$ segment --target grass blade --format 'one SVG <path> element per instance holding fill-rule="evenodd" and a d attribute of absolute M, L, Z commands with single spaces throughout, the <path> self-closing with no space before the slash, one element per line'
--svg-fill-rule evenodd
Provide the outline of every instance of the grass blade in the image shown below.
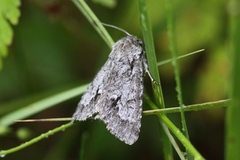
<path fill-rule="evenodd" d="M 140 16 L 141 20 L 140 18 L 141 23 L 143 36 L 145 44 L 146 53 L 149 67 L 150 72 L 155 80 L 156 81 L 157 81 L 159 85 L 154 84 L 152 83 L 154 94 L 155 99 L 157 106 L 158 104 L 158 108 L 165 108 L 165 106 L 162 91 L 160 80 L 160 78 L 158 70 L 157 63 L 154 46 L 153 39 L 152 31 L 150 22 L 148 16 L 146 1 L 147 0 L 138 0 Z M 164 147 L 164 155 L 165 159 L 173 159 L 172 147 L 168 138 L 162 127 L 160 127 L 160 132 Z M 156 109 L 157 107 L 153 107 L 153 109 Z M 150 105 L 153 106 L 155 105 Z"/>
<path fill-rule="evenodd" d="M 97 17 L 92 11 L 88 5 L 86 4 L 84 0 L 72 0 L 74 3 L 78 8 L 84 15 L 92 25 L 99 34 L 111 49 L 113 47 L 111 46 L 115 43 L 114 42 L 111 37 L 103 26 L 100 21 Z"/>
<path fill-rule="evenodd" d="M 240 146 L 240 126 L 239 128 L 240 117 L 239 115 L 240 111 L 240 62 L 239 64 L 240 58 L 240 37 L 239 39 L 240 32 L 239 27 L 240 29 L 240 16 L 238 13 L 237 15 L 239 8 L 238 10 L 237 4 L 240 2 L 236 0 L 232 0 L 229 6 L 230 16 L 230 35 L 231 49 L 232 55 L 231 53 L 230 61 L 232 65 L 232 70 L 231 74 L 232 78 L 231 83 L 231 95 L 232 101 L 231 105 L 227 108 L 226 117 L 226 137 L 225 144 L 226 142 L 225 159 L 227 160 L 240 159 L 240 154 L 239 150 Z"/>
<path fill-rule="evenodd" d="M 32 144 L 37 143 L 37 142 L 46 138 L 58 132 L 63 131 L 67 128 L 71 127 L 74 124 L 71 122 L 66 124 L 65 124 L 52 130 L 47 131 L 49 132 L 44 133 L 37 137 L 16 147 L 6 150 L 1 150 L 0 153 L 0 157 L 3 157 L 7 155 L 8 154 L 16 152 L 25 148 L 32 145 Z"/>
<path fill-rule="evenodd" d="M 8 114 L 0 118 L 0 126 L 7 126 L 12 124 L 17 120 L 23 119 L 41 111 L 42 111 L 52 106 L 65 101 L 81 94 L 86 90 L 87 86 L 88 85 L 83 85 L 79 87 L 78 87 L 65 91 L 62 92 L 58 94 L 56 94 L 35 102 L 15 111 Z"/>

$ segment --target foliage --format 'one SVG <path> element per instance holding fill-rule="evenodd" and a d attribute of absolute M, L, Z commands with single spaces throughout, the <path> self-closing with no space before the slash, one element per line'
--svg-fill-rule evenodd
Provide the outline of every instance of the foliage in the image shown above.
<path fill-rule="evenodd" d="M 233 152 L 237 147 L 229 141 L 238 133 L 238 127 L 232 121 L 238 122 L 238 103 L 233 103 L 234 109 L 228 95 L 228 90 L 232 88 L 232 94 L 237 97 L 239 95 L 236 89 L 238 84 L 238 65 L 237 49 L 229 51 L 227 47 L 230 43 L 234 47 L 238 46 L 238 20 L 232 17 L 235 10 L 233 6 L 229 16 L 225 11 L 227 2 L 222 0 L 217 2 L 209 1 L 173 1 L 169 0 L 154 2 L 141 0 L 137 1 L 92 1 L 74 0 L 74 3 L 67 1 L 23 1 L 21 9 L 22 15 L 19 24 L 13 28 L 15 36 L 9 50 L 9 55 L 4 61 L 4 67 L 0 73 L 0 151 L 0 155 L 10 159 L 14 159 L 28 155 L 29 159 L 82 159 L 154 159 L 159 159 L 163 157 L 167 159 L 185 159 L 185 155 L 190 159 L 223 159 L 224 147 L 224 140 L 225 106 L 228 110 L 227 119 L 227 140 L 226 159 L 233 159 L 237 157 Z M 71 117 L 79 100 L 79 96 L 85 89 L 87 85 L 81 85 L 91 81 L 94 76 L 107 58 L 112 41 L 124 36 L 121 32 L 101 26 L 100 21 L 120 27 L 144 40 L 150 70 L 154 77 L 161 85 L 151 84 L 147 76 L 145 81 L 144 108 L 141 132 L 139 140 L 132 146 L 127 146 L 108 133 L 103 123 L 94 121 L 81 122 L 74 125 L 70 123 L 63 125 L 55 119 L 50 122 L 15 123 L 15 120 L 24 119 L 37 119 L 63 117 Z M 8 25 L 6 17 L 15 17 L 16 23 L 20 13 L 16 10 L 20 3 L 12 0 L 7 2 L 0 1 L 0 3 L 16 4 L 9 7 L 14 10 L 15 16 L 4 16 L 3 22 Z M 6 48 L 10 43 L 12 38 L 2 36 L 0 29 L 0 36 Z M 231 29 L 231 40 L 228 39 L 228 17 L 232 18 Z M 189 53 L 203 48 L 206 50 L 197 54 Z M 231 71 L 229 65 L 229 58 L 234 64 Z M 4 7 L 0 5 L 1 13 L 11 13 L 2 11 Z M 99 2 L 110 8 L 105 8 L 99 5 Z M 234 78 L 230 82 L 229 73 Z M 60 118 L 64 120 L 69 121 L 69 118 Z M 41 143 L 36 143 L 41 139 Z M 14 24 L 9 18 L 10 23 Z M 230 51 L 233 55 L 229 56 Z"/>
<path fill-rule="evenodd" d="M 1 0 L 0 3 L 0 70 L 2 67 L 2 61 L 1 59 L 7 55 L 7 47 L 11 44 L 13 36 L 13 32 L 11 28 L 9 23 L 15 25 L 19 22 L 18 21 L 20 15 L 20 11 L 18 7 L 20 6 L 20 0 Z"/>

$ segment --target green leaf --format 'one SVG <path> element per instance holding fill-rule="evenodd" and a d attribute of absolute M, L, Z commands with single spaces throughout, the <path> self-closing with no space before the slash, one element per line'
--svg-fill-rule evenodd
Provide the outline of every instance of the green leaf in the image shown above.
<path fill-rule="evenodd" d="M 2 68 L 2 64 L 1 57 L 5 57 L 7 54 L 7 46 L 11 43 L 13 35 L 13 32 L 11 27 L 10 24 L 15 25 L 19 22 L 18 21 L 20 15 L 20 11 L 18 7 L 20 6 L 20 0 L 1 0 L 0 3 L 0 69 Z"/>

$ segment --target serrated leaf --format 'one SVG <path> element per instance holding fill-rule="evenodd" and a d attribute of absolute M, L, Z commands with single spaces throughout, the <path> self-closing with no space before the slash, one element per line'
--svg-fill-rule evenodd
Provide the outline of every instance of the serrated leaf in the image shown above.
<path fill-rule="evenodd" d="M 11 42 L 13 37 L 13 32 L 11 27 L 10 24 L 15 25 L 19 22 L 18 21 L 20 15 L 20 11 L 18 7 L 20 6 L 20 0 L 1 0 L 0 3 L 0 70 L 2 67 L 2 62 L 1 58 L 4 57 L 6 57 L 7 53 L 7 46 L 10 45 Z"/>

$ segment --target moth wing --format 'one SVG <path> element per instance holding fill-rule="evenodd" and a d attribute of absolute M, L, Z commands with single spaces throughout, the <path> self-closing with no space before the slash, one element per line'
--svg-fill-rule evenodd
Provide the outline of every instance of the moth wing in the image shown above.
<path fill-rule="evenodd" d="M 109 78 L 109 73 L 111 69 L 110 66 L 111 61 L 110 60 L 106 60 L 108 61 L 103 65 L 101 69 L 97 74 L 93 80 L 89 85 L 87 89 L 83 95 L 82 95 L 81 99 L 78 104 L 78 106 L 73 116 L 74 119 L 77 120 L 81 120 L 79 121 L 85 120 L 90 117 L 91 117 L 98 112 L 96 104 L 98 103 L 98 99 L 100 99 L 100 97 L 103 97 L 102 93 L 101 93 L 106 86 L 106 82 Z"/>
<path fill-rule="evenodd" d="M 111 52 L 107 61 L 95 77 L 93 81 L 89 86 L 87 90 L 82 97 L 79 103 L 76 111 L 73 116 L 74 119 L 79 120 L 85 120 L 89 117 L 94 117 L 101 120 L 106 124 L 106 128 L 114 135 L 118 138 L 123 141 L 127 144 L 133 144 L 138 138 L 141 126 L 142 108 L 143 82 L 143 76 L 144 64 L 146 60 L 143 53 L 142 49 L 136 37 L 129 36 L 121 40 L 116 43 L 113 48 L 112 52 Z"/>
<path fill-rule="evenodd" d="M 107 79 L 106 85 L 104 85 L 103 92 L 99 98 L 96 104 L 98 112 L 94 118 L 100 119 L 104 121 L 108 130 L 114 135 L 126 143 L 132 145 L 138 138 L 139 134 L 141 125 L 142 109 L 143 81 L 144 64 L 146 60 L 143 53 L 142 48 L 138 46 L 137 48 L 131 48 L 131 45 L 130 49 L 134 53 L 124 53 L 127 51 L 121 49 L 114 52 L 116 54 L 112 60 L 111 60 L 109 68 L 112 68 L 108 71 L 111 76 Z M 120 54 L 121 58 L 117 58 Z M 116 61 L 118 65 L 115 64 Z"/>
<path fill-rule="evenodd" d="M 132 72 L 136 72 L 136 74 L 131 73 L 127 76 L 123 73 L 118 73 L 119 79 L 115 81 L 105 88 L 106 91 L 103 96 L 102 95 L 96 105 L 98 106 L 98 113 L 95 118 L 102 119 L 105 123 L 107 128 L 110 132 L 121 140 L 130 145 L 134 143 L 138 138 L 141 126 L 142 108 L 143 81 L 142 70 L 138 70 L 143 66 L 138 66 L 134 65 Z M 132 67 L 130 66 L 124 66 L 127 67 Z"/>

